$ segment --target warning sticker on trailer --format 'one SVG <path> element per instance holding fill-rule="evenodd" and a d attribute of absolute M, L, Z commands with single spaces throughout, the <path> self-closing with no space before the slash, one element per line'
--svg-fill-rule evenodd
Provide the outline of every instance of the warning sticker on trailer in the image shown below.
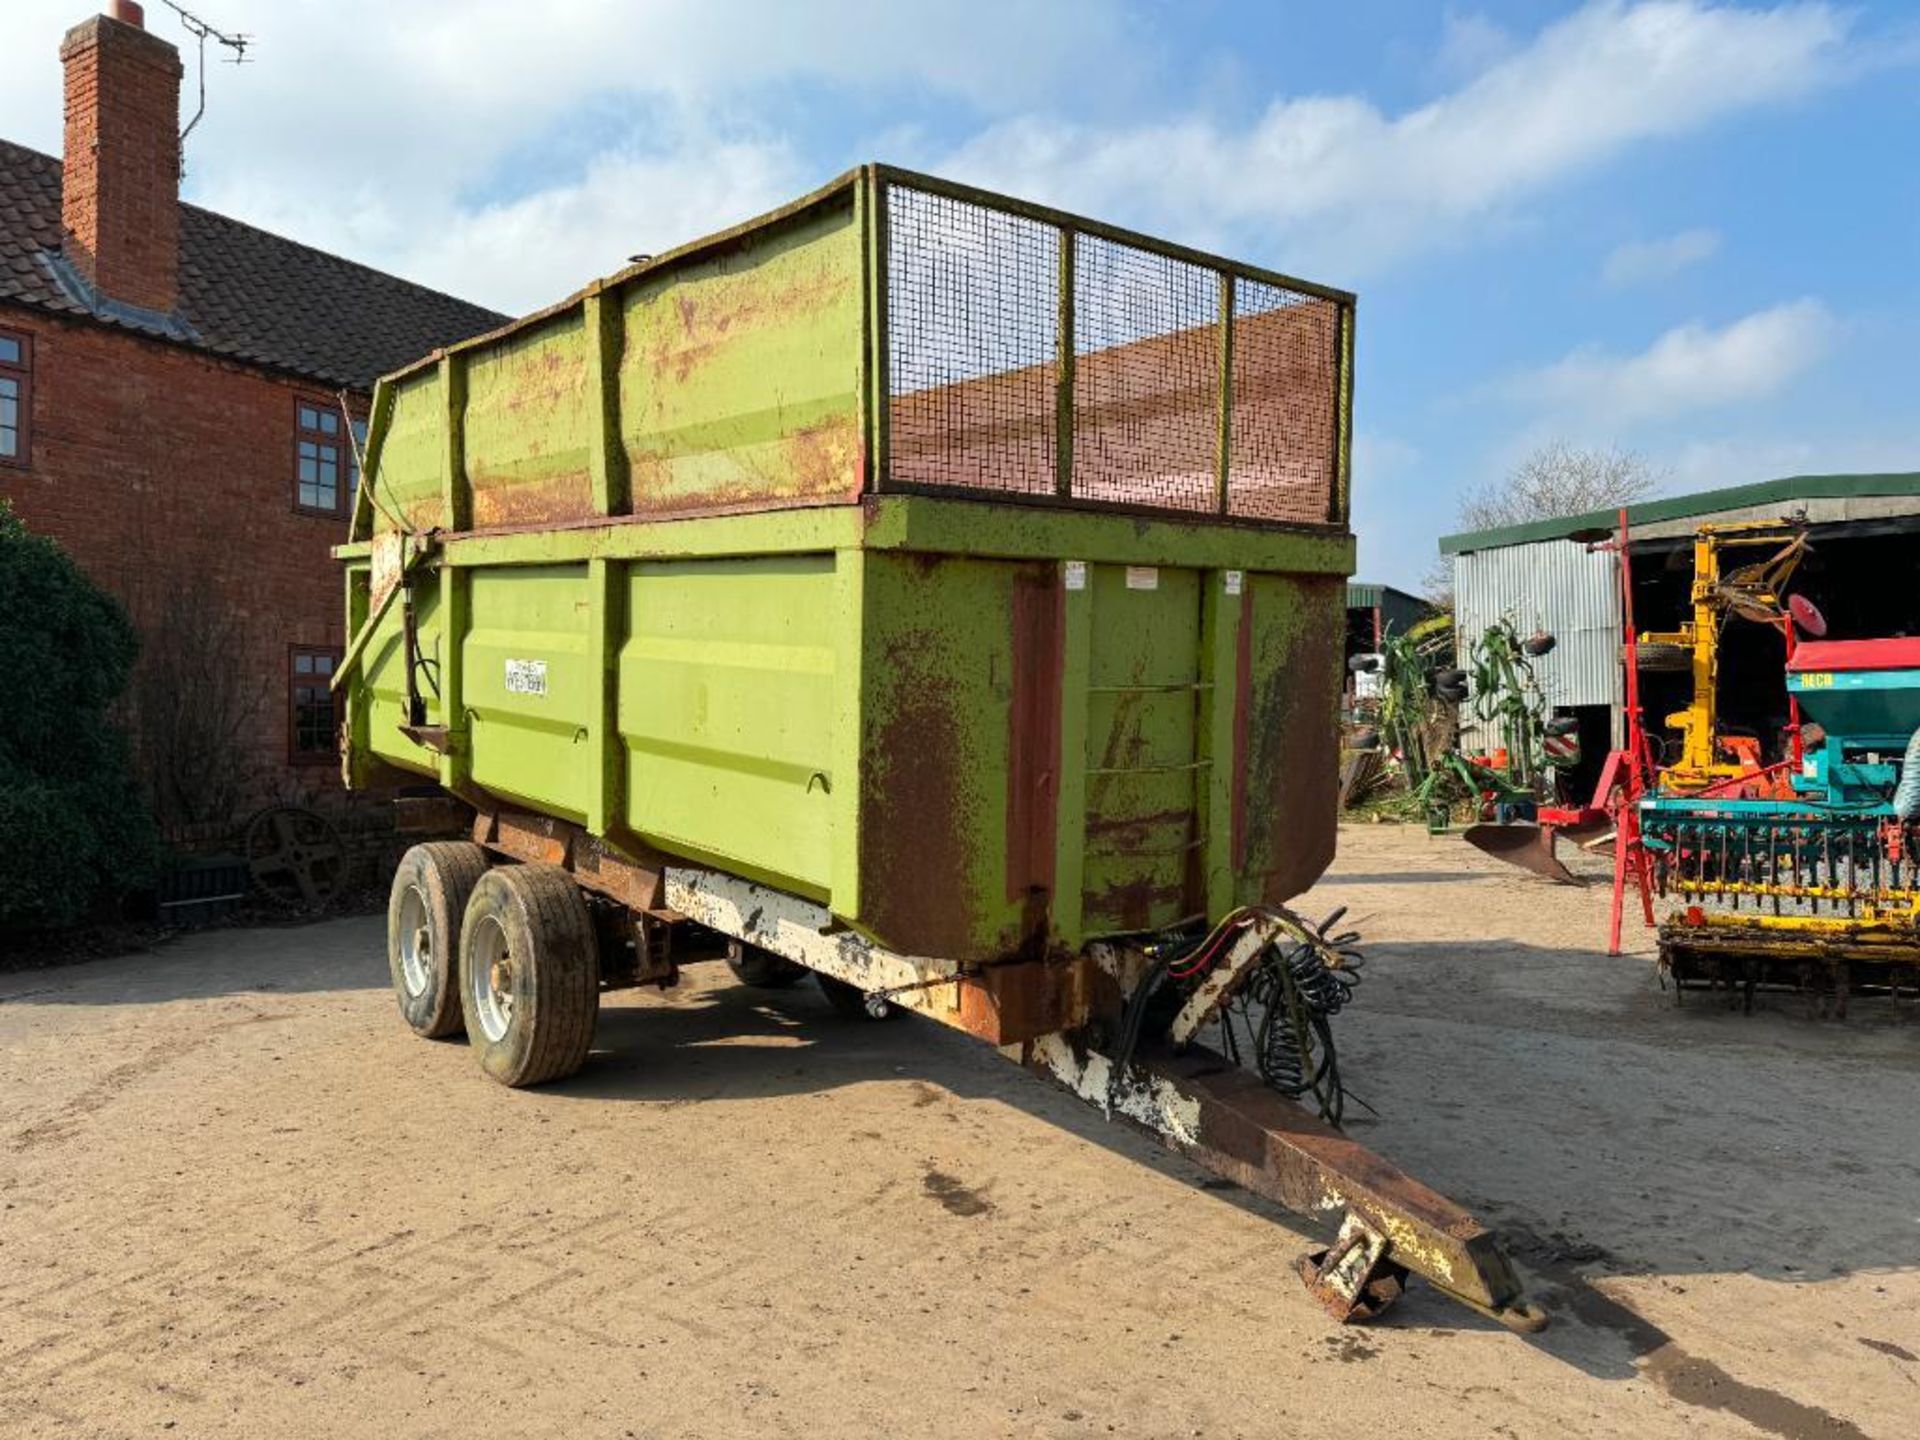
<path fill-rule="evenodd" d="M 1085 590 L 1087 581 L 1087 570 L 1085 561 L 1069 560 L 1064 563 L 1064 585 L 1066 590 L 1073 591 Z"/>
<path fill-rule="evenodd" d="M 1226 570 L 1224 574 L 1224 592 L 1229 596 L 1237 596 L 1242 593 L 1243 581 L 1243 572 L 1238 570 Z"/>
<path fill-rule="evenodd" d="M 1156 590 L 1158 586 L 1158 568 L 1151 566 L 1127 566 L 1125 574 L 1125 584 L 1129 590 Z"/>
<path fill-rule="evenodd" d="M 527 660 L 510 658 L 505 661 L 505 688 L 510 693 L 538 696 L 544 696 L 547 692 L 547 662 L 543 660 Z"/>

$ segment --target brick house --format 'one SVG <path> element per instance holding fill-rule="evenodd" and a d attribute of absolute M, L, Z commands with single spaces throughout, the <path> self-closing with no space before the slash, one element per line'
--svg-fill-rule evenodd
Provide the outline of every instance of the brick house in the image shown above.
<path fill-rule="evenodd" d="M 65 77 L 64 161 L 0 140 L 0 494 L 31 529 L 54 536 L 96 580 L 124 602 L 143 634 L 143 655 L 128 703 L 141 769 L 164 825 L 221 820 L 265 799 L 313 796 L 335 787 L 334 709 L 324 681 L 344 647 L 341 581 L 327 549 L 342 538 L 357 477 L 352 441 L 376 377 L 424 353 L 503 323 L 506 317 L 179 201 L 179 53 L 143 28 L 139 6 L 118 0 L 66 34 L 59 51 Z"/>

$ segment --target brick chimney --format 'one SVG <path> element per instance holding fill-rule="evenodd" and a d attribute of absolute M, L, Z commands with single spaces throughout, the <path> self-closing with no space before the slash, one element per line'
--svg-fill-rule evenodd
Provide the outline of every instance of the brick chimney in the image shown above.
<path fill-rule="evenodd" d="M 181 62 L 175 46 L 145 31 L 141 7 L 130 0 L 109 0 L 108 10 L 69 29 L 59 50 L 64 69 L 65 111 L 63 202 L 64 255 L 100 298 L 151 311 L 172 313 L 178 303 L 180 143 L 178 133 Z"/>

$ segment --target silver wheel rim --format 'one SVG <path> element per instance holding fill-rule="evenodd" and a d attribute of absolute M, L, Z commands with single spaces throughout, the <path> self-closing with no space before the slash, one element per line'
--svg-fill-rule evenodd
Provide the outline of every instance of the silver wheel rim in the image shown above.
<path fill-rule="evenodd" d="M 434 958 L 426 898 L 418 886 L 409 886 L 402 897 L 398 922 L 398 935 L 403 985 L 409 998 L 417 998 L 427 994 L 434 981 Z"/>
<path fill-rule="evenodd" d="M 513 987 L 515 964 L 503 926 L 494 917 L 484 917 L 476 926 L 470 944 L 468 968 L 471 1012 L 488 1040 L 497 1043 L 504 1039 L 510 1026 L 514 1007 Z"/>

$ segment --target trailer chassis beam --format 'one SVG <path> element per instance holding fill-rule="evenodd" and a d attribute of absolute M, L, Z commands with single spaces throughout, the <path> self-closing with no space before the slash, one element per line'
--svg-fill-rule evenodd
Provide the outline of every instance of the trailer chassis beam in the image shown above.
<path fill-rule="evenodd" d="M 1056 1034 L 1003 1052 L 1224 1177 L 1304 1217 L 1340 1225 L 1335 1245 L 1300 1258 L 1300 1270 L 1310 1289 L 1341 1321 L 1369 1319 L 1397 1295 L 1405 1272 L 1418 1273 L 1449 1297 L 1519 1332 L 1539 1331 L 1546 1323 L 1545 1313 L 1530 1305 L 1494 1233 L 1463 1209 L 1263 1084 L 1260 1079 L 1207 1048 L 1143 1050 L 1131 1071 L 1115 1085 L 1110 1058 L 1072 1035 Z"/>

